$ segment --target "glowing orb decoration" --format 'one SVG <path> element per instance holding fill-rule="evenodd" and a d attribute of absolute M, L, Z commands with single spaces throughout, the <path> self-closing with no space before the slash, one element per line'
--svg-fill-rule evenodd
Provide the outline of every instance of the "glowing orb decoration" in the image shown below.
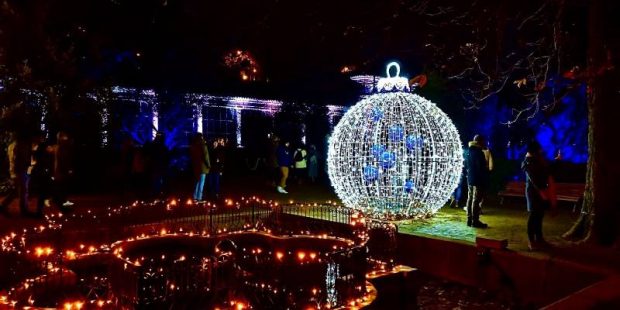
<path fill-rule="evenodd" d="M 456 128 L 448 116 L 433 103 L 409 91 L 408 78 L 399 77 L 400 68 L 397 63 L 390 63 L 387 68 L 387 78 L 380 79 L 377 84 L 377 92 L 365 98 L 349 109 L 336 126 L 330 139 L 327 160 L 329 177 L 337 194 L 347 207 L 363 211 L 367 216 L 386 219 L 398 219 L 426 217 L 434 213 L 443 206 L 459 183 L 463 163 L 461 142 Z M 395 77 L 390 76 L 391 67 L 396 67 Z"/>

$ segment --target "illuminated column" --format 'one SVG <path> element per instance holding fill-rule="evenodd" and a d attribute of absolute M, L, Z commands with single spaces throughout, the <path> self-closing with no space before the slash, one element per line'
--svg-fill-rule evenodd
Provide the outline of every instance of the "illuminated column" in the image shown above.
<path fill-rule="evenodd" d="M 202 105 L 196 104 L 195 107 L 196 127 L 196 131 L 199 133 L 203 133 L 203 120 L 202 109 Z"/>
<path fill-rule="evenodd" d="M 332 105 L 327 105 L 328 110 L 327 114 L 330 131 L 334 129 L 336 116 L 341 115 L 343 114 L 344 110 L 342 107 L 340 107 Z"/>
<path fill-rule="evenodd" d="M 301 124 L 301 140 L 302 144 L 306 144 L 306 126 L 305 124 Z"/>
<path fill-rule="evenodd" d="M 109 114 L 108 111 L 106 106 L 102 107 L 101 116 L 101 122 L 102 130 L 101 132 L 102 136 L 102 140 L 101 142 L 102 146 L 107 146 L 108 142 L 108 129 L 107 131 L 108 125 Z"/>
<path fill-rule="evenodd" d="M 329 113 L 328 116 L 328 120 L 330 131 L 333 131 L 334 127 L 334 115 L 331 113 Z"/>
<path fill-rule="evenodd" d="M 239 147 L 243 147 L 242 142 L 242 137 L 241 132 L 242 124 L 241 111 L 243 111 L 239 108 L 235 108 L 236 126 L 236 138 L 237 146 Z"/>
<path fill-rule="evenodd" d="M 40 103 L 41 109 L 40 128 L 41 132 L 43 133 L 45 137 L 49 137 L 48 136 L 46 125 L 46 117 L 48 112 L 47 109 L 47 105 L 44 101 Z"/>
<path fill-rule="evenodd" d="M 152 113 L 151 111 L 152 119 L 152 137 L 150 138 L 154 139 L 158 131 L 158 121 L 159 123 L 158 114 L 158 105 L 157 103 L 153 103 L 152 106 Z"/>

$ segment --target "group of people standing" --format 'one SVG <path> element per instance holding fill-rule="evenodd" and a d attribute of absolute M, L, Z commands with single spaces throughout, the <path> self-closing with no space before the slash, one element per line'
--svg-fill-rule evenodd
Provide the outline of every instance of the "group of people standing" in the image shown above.
<path fill-rule="evenodd" d="M 550 168 L 543 155 L 543 150 L 539 142 L 533 141 L 527 145 L 527 152 L 522 163 L 521 168 L 525 175 L 525 195 L 527 202 L 528 217 L 527 224 L 528 246 L 531 251 L 550 246 L 543 237 L 542 225 L 545 211 L 555 206 L 557 199 L 555 195 L 555 183 Z M 493 170 L 493 161 L 491 153 L 485 140 L 482 136 L 476 135 L 472 141 L 468 143 L 468 147 L 465 152 L 465 167 L 467 183 L 467 200 L 465 208 L 467 212 L 467 225 L 476 228 L 488 228 L 487 224 L 480 221 L 484 199 L 489 187 L 491 170 Z"/>
<path fill-rule="evenodd" d="M 206 142 L 202 133 L 196 133 L 192 138 L 189 149 L 191 166 L 195 182 L 194 183 L 193 199 L 197 201 L 203 201 L 204 197 L 203 192 L 206 183 L 210 195 L 214 198 L 218 199 L 220 190 L 220 179 L 223 172 L 225 157 L 225 140 L 222 138 L 214 140 L 210 149 Z"/>
<path fill-rule="evenodd" d="M 174 157 L 174 150 L 170 150 L 166 144 L 166 139 L 163 133 L 157 132 L 152 142 L 146 142 L 143 146 L 137 145 L 133 139 L 127 138 L 121 146 L 121 158 L 124 182 L 124 190 L 134 191 L 139 199 L 148 199 L 164 197 L 175 187 L 171 166 L 185 161 L 178 159 L 186 157 Z M 205 197 L 203 193 L 206 187 L 211 198 L 218 198 L 220 190 L 220 179 L 223 172 L 226 142 L 224 138 L 214 139 L 211 144 L 207 143 L 202 133 L 193 133 L 189 139 L 189 147 L 187 153 L 189 161 L 188 167 L 193 177 L 192 183 L 194 187 L 192 191 L 192 198 L 197 201 L 203 201 Z"/>
<path fill-rule="evenodd" d="M 19 199 L 19 209 L 23 216 L 42 218 L 44 207 L 54 204 L 64 213 L 70 211 L 73 204 L 67 198 L 68 181 L 73 172 L 72 165 L 72 142 L 67 133 L 63 131 L 59 131 L 56 136 L 56 140 L 54 144 L 46 142 L 43 133 L 37 133 L 33 135 L 17 134 L 12 134 L 10 143 L 7 149 L 9 164 L 9 172 L 11 185 L 7 195 L 0 204 L 0 212 L 6 216 L 10 216 L 9 207 L 13 200 Z M 32 214 L 29 210 L 29 196 L 32 191 L 38 194 L 36 211 Z"/>
<path fill-rule="evenodd" d="M 268 160 L 272 169 L 271 176 L 274 180 L 276 191 L 282 194 L 289 194 L 286 189 L 288 180 L 292 170 L 292 176 L 295 181 L 300 184 L 307 180 L 313 183 L 318 179 L 318 154 L 315 146 L 311 144 L 307 151 L 302 143 L 293 151 L 289 141 L 281 141 L 277 136 L 272 137 L 270 153 Z"/>
<path fill-rule="evenodd" d="M 165 137 L 163 133 L 158 132 L 152 141 L 144 144 L 143 146 L 137 145 L 135 141 L 130 137 L 126 138 L 121 145 L 120 153 L 123 178 L 123 192 L 130 191 L 134 191 L 139 199 L 160 197 L 165 194 L 166 182 L 171 154 L 165 142 Z"/>

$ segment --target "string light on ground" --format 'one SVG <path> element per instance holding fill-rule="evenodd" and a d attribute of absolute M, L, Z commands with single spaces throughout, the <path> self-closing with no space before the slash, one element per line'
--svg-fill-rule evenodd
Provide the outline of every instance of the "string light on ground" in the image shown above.
<path fill-rule="evenodd" d="M 337 194 L 347 207 L 362 211 L 371 217 L 391 219 L 398 219 L 426 217 L 436 212 L 448 199 L 458 184 L 463 163 L 461 142 L 456 128 L 448 116 L 433 103 L 417 95 L 410 92 L 407 78 L 399 76 L 400 68 L 398 64 L 393 62 L 387 66 L 387 77 L 378 80 L 376 93 L 364 98 L 350 109 L 336 126 L 329 142 L 328 157 L 328 173 Z M 397 73 L 392 77 L 389 72 L 393 67 Z"/>
<path fill-rule="evenodd" d="M 276 268 L 280 271 L 304 268 L 313 269 L 334 260 L 340 261 L 360 258 L 355 253 L 364 252 L 368 236 L 363 226 L 349 228 L 337 233 L 298 227 L 291 229 L 276 225 L 278 233 L 273 234 L 264 220 L 284 211 L 276 202 L 253 197 L 230 199 L 218 206 L 212 203 L 195 202 L 177 198 L 147 202 L 135 202 L 128 205 L 100 210 L 86 210 L 63 217 L 50 213 L 46 218 L 47 224 L 23 229 L 23 232 L 12 232 L 0 237 L 0 255 L 16 255 L 38 270 L 32 279 L 26 274 L 18 276 L 15 284 L 0 300 L 0 305 L 11 304 L 34 306 L 53 306 L 73 309 L 98 307 L 109 309 L 120 307 L 123 302 L 109 294 L 110 279 L 136 272 L 153 281 L 143 285 L 148 294 L 133 302 L 145 305 L 160 302 L 173 302 L 174 295 L 196 292 L 197 287 L 206 288 L 205 295 L 211 289 L 207 286 L 186 285 L 187 281 L 178 280 L 176 270 L 187 268 L 198 271 L 189 275 L 197 279 L 210 279 L 209 275 L 218 270 L 227 270 L 227 264 L 234 263 L 237 268 L 245 266 L 267 272 L 261 281 L 249 282 L 253 292 L 260 295 L 268 294 L 277 299 L 290 295 L 288 285 L 281 281 L 271 282 L 268 271 Z M 202 244 L 218 240 L 239 240 L 244 245 L 232 249 L 215 247 L 215 253 L 201 252 L 202 247 L 170 249 L 166 246 L 155 246 L 162 251 L 138 252 L 141 246 L 178 244 Z M 317 210 L 338 210 L 351 219 L 354 212 L 333 202 L 325 203 L 297 203 L 285 212 L 302 216 L 318 216 Z M 93 287 L 102 290 L 96 295 L 81 294 L 45 298 L 40 287 L 54 287 L 56 279 L 75 279 L 70 286 L 75 291 L 90 291 Z M 298 300 L 323 300 L 325 290 L 318 288 L 324 279 L 318 278 L 299 291 Z M 211 215 L 233 219 L 212 227 L 208 231 L 199 229 Z M 98 229 L 91 234 L 80 233 L 78 238 L 57 243 L 49 237 L 93 230 Z M 116 276 L 97 269 L 109 261 L 120 267 L 114 271 Z M 235 296 L 236 306 L 252 309 L 256 306 Z M 366 297 L 364 291 L 353 291 L 349 297 L 358 299 Z M 256 212 L 257 217 L 239 217 Z M 364 219 L 355 214 L 356 222 Z M 341 306 L 350 298 L 343 298 Z M 311 278 L 316 275 L 308 273 Z"/>

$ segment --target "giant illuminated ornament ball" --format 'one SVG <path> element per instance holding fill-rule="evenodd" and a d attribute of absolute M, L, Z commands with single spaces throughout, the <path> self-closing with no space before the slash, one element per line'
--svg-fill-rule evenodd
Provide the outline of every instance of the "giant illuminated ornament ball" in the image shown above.
<path fill-rule="evenodd" d="M 463 165 L 462 148 L 458 131 L 448 116 L 433 103 L 416 94 L 411 93 L 407 77 L 399 77 L 400 69 L 397 63 L 393 62 L 387 66 L 387 77 L 378 81 L 375 93 L 366 97 L 350 108 L 336 126 L 329 142 L 327 163 L 329 176 L 336 193 L 347 207 L 359 210 L 371 217 L 386 219 L 401 219 L 426 217 L 434 213 L 445 204 L 459 183 Z M 395 76 L 391 78 L 390 73 L 391 68 L 396 68 Z"/>

